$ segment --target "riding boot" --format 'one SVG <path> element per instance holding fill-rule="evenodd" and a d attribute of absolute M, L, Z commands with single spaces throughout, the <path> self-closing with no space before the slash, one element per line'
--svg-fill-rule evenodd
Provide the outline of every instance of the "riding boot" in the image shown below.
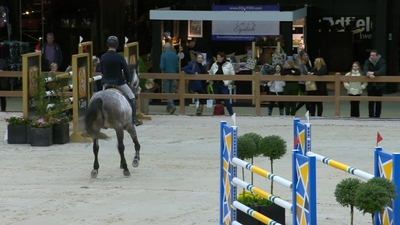
<path fill-rule="evenodd" d="M 197 116 L 201 116 L 203 112 L 203 104 L 200 104 L 198 108 L 197 109 L 196 114 Z"/>
<path fill-rule="evenodd" d="M 130 100 L 132 104 L 132 117 L 133 123 L 135 126 L 139 126 L 143 124 L 143 122 L 137 118 L 136 112 L 137 108 L 137 103 L 135 98 L 131 99 Z"/>

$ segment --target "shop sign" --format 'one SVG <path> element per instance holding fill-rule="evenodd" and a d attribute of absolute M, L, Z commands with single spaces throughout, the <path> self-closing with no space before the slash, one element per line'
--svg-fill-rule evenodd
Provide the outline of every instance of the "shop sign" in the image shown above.
<path fill-rule="evenodd" d="M 223 41 L 253 41 L 255 36 L 259 36 L 280 35 L 280 22 L 278 21 L 237 21 L 212 21 L 212 40 Z M 279 11 L 279 6 L 249 6 L 227 5 L 213 5 L 212 10 L 215 11 Z"/>
<path fill-rule="evenodd" d="M 356 27 L 360 28 L 361 30 L 360 38 L 363 39 L 372 39 L 372 21 L 370 17 L 340 17 L 338 18 L 333 18 L 329 20 L 331 26 L 339 24 L 345 27 L 350 24 L 351 20 L 354 19 Z"/>

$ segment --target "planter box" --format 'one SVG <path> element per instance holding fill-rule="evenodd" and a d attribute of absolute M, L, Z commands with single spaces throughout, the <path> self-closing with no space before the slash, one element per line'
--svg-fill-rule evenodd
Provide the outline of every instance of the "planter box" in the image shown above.
<path fill-rule="evenodd" d="M 26 144 L 27 142 L 27 126 L 25 125 L 8 125 L 7 128 L 7 138 L 8 144 Z"/>
<path fill-rule="evenodd" d="M 50 146 L 52 145 L 53 135 L 53 131 L 52 127 L 48 127 L 50 128 L 31 128 L 31 133 L 30 131 L 31 139 L 31 146 Z"/>
<path fill-rule="evenodd" d="M 53 144 L 64 144 L 69 143 L 69 124 L 65 124 L 61 125 L 53 125 Z"/>
<path fill-rule="evenodd" d="M 32 141 L 31 134 L 31 127 L 32 126 L 28 125 L 26 127 L 27 131 L 26 132 L 27 136 L 26 134 L 27 138 L 27 144 L 31 144 L 31 139 Z"/>
<path fill-rule="evenodd" d="M 275 205 L 267 206 L 260 206 L 260 213 L 281 224 L 286 224 L 285 219 L 286 219 L 285 216 L 286 209 L 274 204 Z M 261 222 L 260 225 L 262 224 Z"/>
<path fill-rule="evenodd" d="M 237 210 L 237 221 L 244 225 L 259 225 L 260 223 L 259 221 L 250 216 L 243 212 L 239 210 Z M 259 207 L 257 206 L 253 207 L 249 207 L 252 209 L 258 212 L 259 212 Z"/>
<path fill-rule="evenodd" d="M 270 205 L 272 206 L 265 206 L 249 207 L 252 209 L 281 224 L 286 224 L 285 221 L 285 209 L 279 206 L 275 205 Z M 263 225 L 263 223 L 255 219 L 239 210 L 237 210 L 237 221 L 245 225 Z"/>

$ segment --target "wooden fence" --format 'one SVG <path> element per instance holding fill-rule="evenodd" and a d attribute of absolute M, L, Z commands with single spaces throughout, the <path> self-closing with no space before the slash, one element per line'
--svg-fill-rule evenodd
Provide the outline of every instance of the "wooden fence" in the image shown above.
<path fill-rule="evenodd" d="M 337 72 L 336 75 L 312 76 L 280 76 L 264 75 L 260 76 L 257 72 L 255 75 L 241 75 L 229 76 L 229 78 L 225 75 L 192 75 L 183 73 L 177 74 L 155 73 L 140 73 L 141 79 L 171 79 L 179 81 L 180 93 L 176 94 L 160 93 L 147 93 L 141 92 L 140 99 L 170 99 L 179 100 L 180 114 L 185 114 L 185 99 L 190 99 L 194 98 L 201 99 L 230 99 L 253 100 L 255 104 L 255 115 L 261 116 L 261 103 L 265 101 L 302 102 L 334 102 L 335 108 L 335 116 L 340 116 L 340 102 L 359 101 L 371 101 L 394 102 L 400 102 L 400 97 L 393 97 L 385 96 L 381 97 L 359 96 L 344 96 L 340 94 L 343 86 L 343 82 L 373 82 L 400 83 L 400 76 L 381 76 L 373 78 L 359 77 L 346 77 Z M 334 84 L 334 95 L 326 96 L 313 96 L 281 95 L 277 96 L 273 95 L 260 95 L 260 81 L 305 81 L 326 82 Z M 252 81 L 254 89 L 252 94 L 237 94 L 233 95 L 211 94 L 191 94 L 186 91 L 186 82 L 190 80 L 225 80 L 227 79 L 237 81 Z M 0 97 L 22 97 L 22 91 L 0 91 Z M 21 71 L 0 71 L 0 77 L 22 77 Z"/>
<path fill-rule="evenodd" d="M 203 99 L 238 99 L 253 100 L 255 103 L 255 115 L 260 116 L 261 114 L 261 102 L 268 101 L 297 102 L 334 102 L 335 108 L 335 116 L 340 116 L 340 102 L 359 101 L 371 101 L 394 102 L 400 102 L 400 97 L 389 97 L 385 96 L 381 97 L 357 96 L 342 96 L 340 93 L 344 82 L 369 82 L 400 83 L 400 76 L 381 76 L 373 78 L 368 78 L 364 76 L 360 77 L 346 77 L 337 72 L 335 75 L 313 76 L 282 76 L 264 75 L 260 76 L 257 72 L 255 75 L 236 75 L 227 77 L 226 75 L 192 75 L 183 73 L 177 74 L 155 73 L 141 73 L 140 76 L 143 79 L 170 79 L 179 80 L 180 93 L 176 94 L 160 93 L 140 93 L 140 99 L 179 99 L 180 114 L 185 114 L 185 99 L 190 99 L 194 98 Z M 281 95 L 277 96 L 273 95 L 261 95 L 260 90 L 260 81 L 310 81 L 334 83 L 334 95 L 326 96 L 313 96 Z M 221 94 L 193 94 L 187 93 L 186 82 L 190 80 L 229 80 L 227 79 L 235 81 L 249 81 L 253 82 L 253 94 L 247 94 L 223 95 Z"/>

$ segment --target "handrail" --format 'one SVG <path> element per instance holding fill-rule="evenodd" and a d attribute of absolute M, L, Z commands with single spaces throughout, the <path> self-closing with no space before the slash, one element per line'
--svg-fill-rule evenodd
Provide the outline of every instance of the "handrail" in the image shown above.
<path fill-rule="evenodd" d="M 261 113 L 261 101 L 280 101 L 287 102 L 291 101 L 302 102 L 334 102 L 335 106 L 335 116 L 340 116 L 340 101 L 371 101 L 394 102 L 400 102 L 400 97 L 394 97 L 352 96 L 341 96 L 341 89 L 344 82 L 386 82 L 391 83 L 396 82 L 400 83 L 400 76 L 381 76 L 373 78 L 368 78 L 364 76 L 355 77 L 345 76 L 338 73 L 334 75 L 312 76 L 286 76 L 260 75 L 256 73 L 252 75 L 236 75 L 232 76 L 222 75 L 197 75 L 182 73 L 177 74 L 157 73 L 140 73 L 140 79 L 171 79 L 178 80 L 181 92 L 177 94 L 157 93 L 141 93 L 140 95 L 142 99 L 180 99 L 180 114 L 185 114 L 185 104 L 184 100 L 193 98 L 202 99 L 236 99 L 255 100 L 255 114 L 260 117 Z M 281 95 L 277 96 L 273 95 L 261 95 L 260 90 L 260 81 L 290 81 L 294 82 L 305 81 L 326 82 L 330 82 L 334 83 L 334 95 L 328 96 L 313 96 Z M 240 94 L 238 95 L 192 94 L 186 93 L 186 82 L 191 80 L 206 80 L 210 81 L 221 80 L 244 81 L 253 82 L 254 88 L 251 94 L 244 95 Z"/>
<path fill-rule="evenodd" d="M 232 99 L 253 100 L 255 107 L 255 115 L 261 116 L 261 102 L 266 101 L 278 101 L 287 102 L 291 101 L 302 102 L 334 102 L 335 108 L 335 116 L 340 116 L 340 102 L 347 101 L 371 101 L 394 102 L 400 102 L 400 97 L 386 96 L 381 97 L 367 96 L 345 96 L 340 94 L 343 86 L 343 82 L 373 82 L 378 83 L 382 82 L 393 83 L 400 83 L 400 76 L 380 76 L 373 78 L 368 78 L 364 76 L 353 77 L 341 75 L 339 72 L 334 75 L 312 76 L 289 76 L 259 75 L 259 72 L 252 75 L 236 75 L 232 76 L 222 75 L 197 75 L 182 73 L 173 74 L 161 73 L 140 73 L 140 79 L 171 79 L 179 81 L 180 93 L 175 94 L 163 93 L 147 93 L 143 92 L 139 95 L 141 99 L 171 99 L 180 100 L 180 114 L 185 114 L 185 99 L 190 99 L 194 98 L 201 99 Z M 259 83 L 263 81 L 278 81 L 295 82 L 304 81 L 327 82 L 334 83 L 334 95 L 326 96 L 309 96 L 305 95 L 301 96 L 293 95 L 261 95 Z M 223 95 L 219 94 L 194 94 L 186 93 L 186 82 L 192 80 L 206 80 L 210 81 L 221 80 L 244 81 L 252 82 L 254 87 L 251 94 Z M 0 77 L 22 77 L 22 71 L 0 71 Z M 11 91 L 1 91 L 0 96 L 11 97 L 18 97 L 22 96 L 21 92 Z M 63 74 L 60 76 L 70 76 L 64 72 L 57 72 L 56 75 Z"/>

